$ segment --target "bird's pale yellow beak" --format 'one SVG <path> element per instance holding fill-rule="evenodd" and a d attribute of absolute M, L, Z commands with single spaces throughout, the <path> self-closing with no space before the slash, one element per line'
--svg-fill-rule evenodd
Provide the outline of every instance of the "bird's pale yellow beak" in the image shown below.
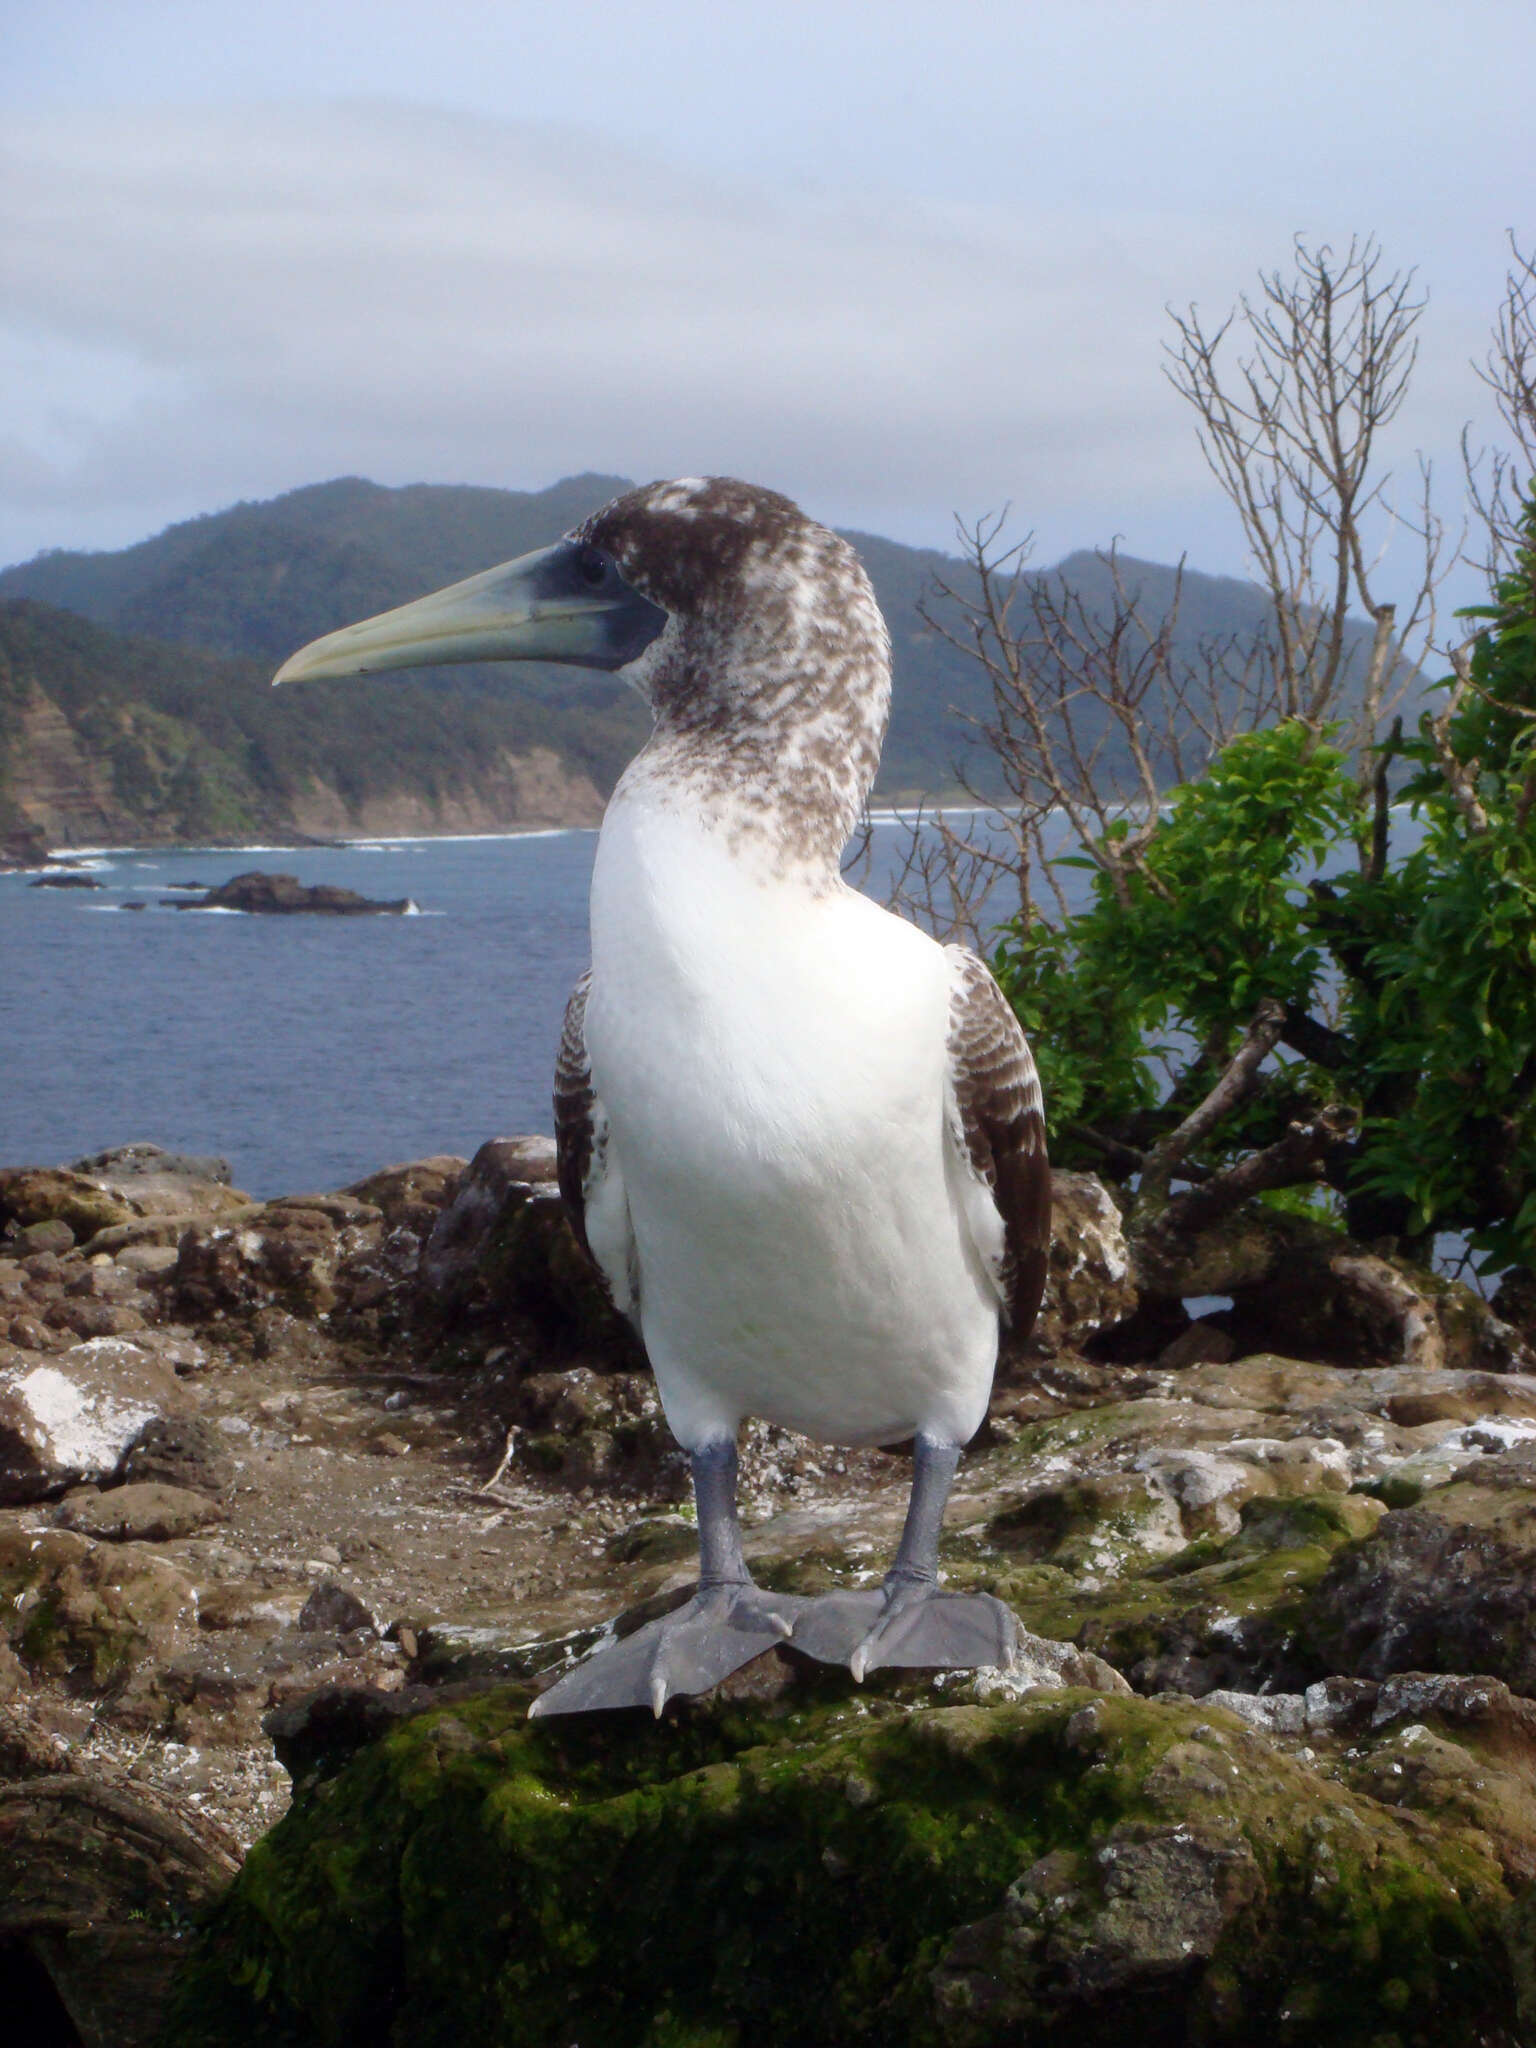
<path fill-rule="evenodd" d="M 635 658 L 665 627 L 667 614 L 628 585 L 607 553 L 581 543 L 564 541 L 463 580 L 419 600 L 317 638 L 289 658 L 275 675 L 273 684 L 353 676 L 419 666 L 502 660 L 532 660 L 616 671 Z"/>

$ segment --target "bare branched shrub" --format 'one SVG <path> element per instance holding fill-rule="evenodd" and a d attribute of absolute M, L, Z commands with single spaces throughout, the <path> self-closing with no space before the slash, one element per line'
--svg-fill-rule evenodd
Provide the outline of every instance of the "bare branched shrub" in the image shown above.
<path fill-rule="evenodd" d="M 1267 613 L 1259 632 L 1202 646 L 1193 660 L 1176 637 L 1182 575 L 1161 615 L 1150 617 L 1115 550 L 1102 555 L 1105 591 L 1089 593 L 1028 569 L 1029 541 L 1007 544 L 1002 515 L 958 528 L 966 573 L 941 583 L 923 615 L 930 628 L 980 662 L 991 684 L 992 709 L 976 731 L 1008 793 L 982 820 L 935 810 L 912 835 L 894 900 L 941 933 L 971 935 L 1016 914 L 1026 923 L 1051 897 L 1066 915 L 1049 857 L 1067 835 L 1125 904 L 1131 875 L 1161 887 L 1145 862 L 1167 788 L 1194 780 L 1235 736 L 1290 718 L 1321 732 L 1336 725 L 1355 761 L 1361 810 L 1375 809 L 1375 831 L 1362 836 L 1361 867 L 1379 873 L 1385 861 L 1391 719 L 1417 682 L 1435 639 L 1435 599 L 1448 549 L 1421 462 L 1409 504 L 1391 500 L 1378 439 L 1400 411 L 1416 356 L 1415 330 L 1424 305 L 1410 272 L 1385 273 L 1375 241 L 1353 239 L 1343 254 L 1297 241 L 1292 274 L 1261 273 L 1258 292 L 1212 328 L 1194 308 L 1175 314 L 1168 377 L 1195 410 L 1205 458 L 1238 513 Z M 1512 391 L 1526 390 L 1535 359 L 1513 314 L 1500 374 Z M 1384 545 L 1395 533 L 1412 541 L 1412 574 L 1387 596 Z"/>
<path fill-rule="evenodd" d="M 1432 508 L 1430 470 L 1421 460 L 1410 501 L 1390 497 L 1391 474 L 1380 466 L 1378 440 L 1403 406 L 1417 354 L 1416 328 L 1426 302 L 1409 270 L 1385 275 L 1377 243 L 1356 238 L 1342 254 L 1296 240 L 1292 274 L 1261 273 L 1259 292 L 1212 329 L 1194 307 L 1172 315 L 1177 341 L 1169 347 L 1169 381 L 1196 411 L 1200 443 L 1210 467 L 1239 517 L 1257 578 L 1269 597 L 1273 630 L 1269 651 L 1280 714 L 1315 725 L 1344 718 L 1364 794 L 1374 783 L 1381 724 L 1401 705 L 1435 639 L 1435 594 L 1443 571 L 1445 529 Z M 1411 539 L 1416 562 L 1400 600 L 1385 595 L 1384 546 L 1394 528 Z M 1370 620 L 1374 631 L 1362 671 L 1354 659 L 1347 617 L 1352 606 Z"/>
<path fill-rule="evenodd" d="M 1536 474 L 1536 249 L 1525 251 L 1511 232 L 1511 260 L 1487 355 L 1474 369 L 1492 395 L 1508 444 L 1488 450 L 1474 450 L 1464 435 L 1463 448 L 1469 496 L 1485 543 L 1482 564 L 1491 581 L 1507 571 L 1518 550 L 1520 508 Z"/>

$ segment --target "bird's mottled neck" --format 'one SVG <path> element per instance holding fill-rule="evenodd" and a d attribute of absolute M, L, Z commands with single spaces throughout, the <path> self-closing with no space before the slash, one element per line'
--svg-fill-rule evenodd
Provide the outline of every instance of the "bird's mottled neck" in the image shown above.
<path fill-rule="evenodd" d="M 771 870 L 832 879 L 877 771 L 889 707 L 890 651 L 886 627 L 864 569 L 849 544 L 775 493 L 724 479 L 697 479 L 642 487 L 594 515 L 577 536 L 611 552 L 628 582 L 668 613 L 668 626 L 623 673 L 653 708 L 656 732 L 620 784 L 628 798 L 686 808 L 707 827 L 725 834 L 736 852 Z"/>
<path fill-rule="evenodd" d="M 685 643 L 671 650 L 682 674 L 659 664 L 652 692 L 656 730 L 620 783 L 625 795 L 683 810 L 723 838 L 733 854 L 772 875 L 792 875 L 815 884 L 833 882 L 878 770 L 889 706 L 890 666 L 884 627 L 871 601 L 875 632 L 839 632 L 836 645 L 783 643 L 756 653 L 750 678 L 743 674 L 742 653 L 697 649 L 685 664 Z"/>

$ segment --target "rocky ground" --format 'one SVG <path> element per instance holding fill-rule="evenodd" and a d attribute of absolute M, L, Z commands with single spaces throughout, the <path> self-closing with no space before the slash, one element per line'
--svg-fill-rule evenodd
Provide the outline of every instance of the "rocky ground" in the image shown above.
<path fill-rule="evenodd" d="M 218 1163 L 129 1146 L 68 1168 L 0 1171 L 0 1996 L 37 2042 L 148 2043 L 168 2024 L 176 2041 L 643 2042 L 1138 2040 L 1536 2041 L 1536 1774 L 1536 1365 L 1514 1321 L 1355 1246 L 1334 1263 L 1367 1272 L 1379 1317 L 1279 1313 L 1273 1277 L 1201 1321 L 1150 1289 L 1103 1187 L 1062 1175 L 1050 1292 L 1034 1349 L 1010 1359 L 948 1515 L 947 1576 L 1007 1598 L 1037 1640 L 1013 1678 L 849 1680 L 781 1652 L 653 1729 L 622 1715 L 526 1728 L 526 1701 L 620 1610 L 661 1611 L 690 1581 L 686 1477 L 641 1358 L 585 1270 L 558 1209 L 549 1141 L 529 1138 L 389 1169 L 345 1191 L 250 1203 Z M 763 1578 L 797 1592 L 877 1578 L 900 1530 L 909 1467 L 900 1455 L 835 1453 L 754 1424 L 743 1452 L 748 1551 Z M 352 1858 L 380 1862 L 361 1889 L 336 1875 L 342 1815 Z M 764 1898 L 748 1943 L 716 1894 Z M 664 1957 L 630 1918 L 672 1907 Z M 449 1856 L 424 1920 L 420 1873 Z M 603 1865 L 607 1918 L 592 1919 L 591 1869 Z M 592 1957 L 619 1945 L 624 1967 L 594 1977 Z"/>

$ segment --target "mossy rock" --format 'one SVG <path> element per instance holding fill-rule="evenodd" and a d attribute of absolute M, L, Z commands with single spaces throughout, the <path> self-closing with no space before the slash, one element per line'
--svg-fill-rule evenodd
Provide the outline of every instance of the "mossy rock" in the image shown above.
<path fill-rule="evenodd" d="M 456 1324 L 465 1320 L 490 1327 L 508 1319 L 530 1321 L 545 1345 L 613 1371 L 650 1371 L 637 1335 L 610 1303 L 596 1269 L 577 1244 L 561 1200 L 553 1190 L 514 1183 L 497 1192 L 495 1213 L 474 1239 L 472 1258 L 463 1258 L 439 1286 L 438 1310 Z"/>
<path fill-rule="evenodd" d="M 1385 1513 L 1369 1537 L 1340 1551 L 1304 1609 L 1299 1631 L 1314 1661 L 1328 1670 L 1377 1678 L 1408 1670 L 1481 1673 L 1500 1678 L 1522 1695 L 1536 1693 L 1536 1465 L 1529 1444 L 1483 1461 L 1450 1484 L 1426 1490 L 1416 1504 Z"/>
<path fill-rule="evenodd" d="M 73 1690 L 115 1693 L 154 1648 L 168 1649 L 195 1620 L 191 1583 L 144 1543 L 95 1544 L 77 1533 L 52 1528 L 38 1535 L 14 1523 L 0 1530 L 0 1634 L 36 1672 L 66 1681 Z"/>
<path fill-rule="evenodd" d="M 1001 1508 L 985 1525 L 984 1534 L 993 1546 L 1032 1562 L 1049 1563 L 1075 1575 L 1119 1577 L 1138 1566 L 1186 1547 L 1177 1506 L 1167 1495 L 1151 1487 L 1143 1474 L 1113 1472 L 1063 1480 L 1041 1487 Z"/>
<path fill-rule="evenodd" d="M 0 1225 L 9 1224 L 21 1227 L 54 1220 L 67 1224 L 78 1243 L 91 1239 L 99 1230 L 133 1221 L 136 1213 L 131 1204 L 108 1192 L 93 1179 L 67 1169 L 41 1168 L 0 1168 Z"/>
<path fill-rule="evenodd" d="M 505 1689 L 419 1717 L 301 1790 L 291 1815 L 258 1846 L 190 1957 L 175 2000 L 165 2048 L 336 2048 L 367 2040 L 402 2048 L 707 2048 L 827 2048 L 865 2042 L 985 2048 L 1029 2041 L 1362 2044 L 1456 2048 L 1515 2039 L 1513 1973 L 1500 1929 L 1511 1900 L 1484 1837 L 1457 1821 L 1404 1816 L 1310 1771 L 1234 1718 L 1192 1702 L 1045 1692 L 1019 1704 L 935 1706 L 921 1683 L 870 1696 L 834 1672 L 772 1705 L 695 1705 L 658 1723 L 616 1714 L 528 1724 L 526 1689 Z"/>
<path fill-rule="evenodd" d="M 1339 1551 L 1365 1537 L 1383 1512 L 1379 1503 L 1361 1495 L 1309 1494 L 1252 1499 L 1242 1505 L 1240 1529 L 1228 1539 L 1200 1538 L 1177 1553 L 1098 1586 L 1086 1586 L 1053 1558 L 1016 1564 L 1008 1551 L 981 1552 L 963 1538 L 945 1543 L 946 1579 L 956 1587 L 990 1591 L 1014 1608 L 1028 1629 L 1050 1639 L 1073 1642 L 1104 1657 L 1144 1692 L 1170 1688 L 1194 1693 L 1232 1684 L 1245 1691 L 1267 1681 L 1288 1689 L 1335 1668 L 1318 1660 L 1299 1632 L 1310 1599 Z"/>

